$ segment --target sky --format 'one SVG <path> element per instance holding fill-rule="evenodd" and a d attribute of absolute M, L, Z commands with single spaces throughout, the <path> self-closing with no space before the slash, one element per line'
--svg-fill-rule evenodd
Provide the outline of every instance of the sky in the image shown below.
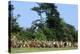
<path fill-rule="evenodd" d="M 18 18 L 17 21 L 19 23 L 20 27 L 22 27 L 26 28 L 31 27 L 32 23 L 32 21 L 36 21 L 35 20 L 40 18 L 36 12 L 31 10 L 31 8 L 36 7 L 34 6 L 38 6 L 35 2 L 31 2 L 21 1 L 12 1 L 12 5 L 13 4 L 15 8 L 13 12 L 14 16 L 18 15 L 19 14 L 22 16 Z M 58 12 L 59 10 L 60 16 L 66 23 L 73 25 L 77 30 L 78 28 L 78 6 L 77 5 L 69 4 L 55 4 L 57 7 Z"/>

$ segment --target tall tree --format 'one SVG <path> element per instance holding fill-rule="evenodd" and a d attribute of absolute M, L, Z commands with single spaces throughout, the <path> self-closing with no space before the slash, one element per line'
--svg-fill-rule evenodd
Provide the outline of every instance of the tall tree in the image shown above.
<path fill-rule="evenodd" d="M 38 3 L 39 7 L 35 7 L 31 10 L 37 11 L 36 12 L 41 16 L 41 15 L 44 11 L 46 15 L 46 20 L 48 27 L 53 28 L 54 27 L 55 28 L 59 27 L 60 23 L 60 19 L 61 20 L 59 16 L 59 13 L 56 8 L 57 8 L 54 4 L 50 3 Z M 42 18 L 43 17 L 41 17 L 41 18 Z"/>
<path fill-rule="evenodd" d="M 9 52 L 11 52 L 11 40 L 14 35 L 13 34 L 15 34 L 16 35 L 22 29 L 19 26 L 17 21 L 17 17 L 19 17 L 20 15 L 17 15 L 17 17 L 15 17 L 13 16 L 14 5 L 12 4 L 11 1 L 8 2 L 8 11 L 9 11 L 8 16 L 9 16 Z M 16 34 L 15 33 L 16 33 Z"/>
<path fill-rule="evenodd" d="M 59 17 L 59 13 L 56 8 L 58 8 L 54 5 L 56 4 L 48 3 L 36 3 L 40 6 L 32 8 L 32 10 L 36 11 L 41 17 L 41 14 L 45 13 L 46 15 L 46 19 L 45 24 L 47 24 L 47 27 L 51 29 L 51 31 L 52 29 L 54 34 L 54 30 L 58 37 L 59 36 L 61 35 L 60 30 L 62 25 L 61 24 L 61 18 Z M 43 18 L 42 16 L 41 20 Z M 42 27 L 43 27 L 43 26 L 42 25 Z M 59 35 L 59 33 L 60 33 L 60 34 Z M 56 36 L 56 38 L 57 38 L 57 37 Z"/>
<path fill-rule="evenodd" d="M 44 25 L 44 23 L 42 23 L 44 21 L 42 20 L 43 19 L 43 16 L 42 15 L 44 13 L 46 14 L 46 18 L 45 19 L 46 19 L 45 24 L 47 25 L 46 27 L 48 27 L 52 32 L 51 32 L 53 34 L 53 36 L 49 35 L 49 37 L 53 37 L 53 36 L 56 36 L 54 37 L 56 40 L 69 40 L 72 41 L 73 40 L 73 37 L 75 32 L 75 28 L 72 25 L 70 25 L 64 22 L 62 18 L 60 18 L 60 15 L 59 12 L 58 12 L 57 7 L 55 6 L 55 4 L 52 4 L 52 3 L 37 3 L 40 6 L 34 7 L 32 8 L 33 11 L 36 11 L 39 14 L 39 16 L 41 16 L 41 20 L 37 20 L 40 21 L 40 23 L 39 24 L 36 23 L 37 21 L 35 21 L 35 25 L 37 25 L 38 27 L 40 27 L 40 25 L 41 25 L 41 29 L 45 31 L 44 29 L 44 26 L 43 25 Z M 50 31 L 46 28 L 46 31 Z M 46 33 L 49 34 L 49 32 Z M 42 24 L 40 24 L 41 22 Z M 47 35 L 46 35 L 48 37 Z M 36 26 L 35 26 L 36 27 Z M 43 29 L 42 28 L 43 28 Z M 45 33 L 45 32 L 44 32 Z"/>
<path fill-rule="evenodd" d="M 9 3 L 9 9 L 8 7 L 9 13 L 9 17 L 10 29 L 12 33 L 16 33 L 16 32 L 20 31 L 20 28 L 18 24 L 17 19 L 20 15 L 17 15 L 17 17 L 14 17 L 13 14 L 14 7 L 11 2 L 10 0 Z"/>

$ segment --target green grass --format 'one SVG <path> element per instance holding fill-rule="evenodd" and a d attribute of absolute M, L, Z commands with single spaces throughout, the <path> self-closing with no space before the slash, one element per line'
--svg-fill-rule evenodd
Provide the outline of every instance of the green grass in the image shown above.
<path fill-rule="evenodd" d="M 20 53 L 33 52 L 41 52 L 46 51 L 50 51 L 63 50 L 67 50 L 78 49 L 76 48 L 11 48 L 11 53 Z"/>

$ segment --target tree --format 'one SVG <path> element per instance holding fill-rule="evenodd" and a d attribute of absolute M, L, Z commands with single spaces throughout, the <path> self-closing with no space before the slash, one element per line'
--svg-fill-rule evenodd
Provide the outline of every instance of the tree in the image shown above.
<path fill-rule="evenodd" d="M 13 15 L 14 6 L 11 2 L 10 0 L 8 4 L 8 8 L 9 14 L 8 13 L 9 17 L 9 21 L 8 19 L 9 23 L 9 49 L 11 45 L 11 40 L 12 38 L 11 37 L 15 36 L 17 40 L 17 37 L 16 37 L 21 30 L 23 28 L 19 27 L 18 21 L 17 23 L 17 18 L 21 15 L 17 15 L 15 18 Z M 10 52 L 11 52 L 10 48 L 9 51 Z"/>
<path fill-rule="evenodd" d="M 30 40 L 34 39 L 33 33 L 30 28 L 25 29 L 27 30 L 22 30 L 19 32 L 18 39 L 21 40 Z"/>
<path fill-rule="evenodd" d="M 46 36 L 40 28 L 37 33 L 36 31 L 34 34 L 36 40 L 41 40 L 39 41 L 43 40 L 47 40 Z"/>
<path fill-rule="evenodd" d="M 54 28 L 59 27 L 60 21 L 59 13 L 56 8 L 57 8 L 54 4 L 48 3 L 38 3 L 39 7 L 35 7 L 31 9 L 35 11 L 41 16 L 42 13 L 45 12 L 46 16 L 46 20 L 48 27 L 52 28 L 50 27 L 56 27 Z M 41 18 L 42 18 L 43 17 L 41 17 Z"/>
<path fill-rule="evenodd" d="M 67 30 L 67 31 L 69 35 L 68 39 L 73 42 L 76 38 L 77 40 L 77 36 L 78 36 L 75 28 L 73 28 L 75 27 L 69 24 L 66 24 Z M 73 37 L 76 36 L 75 38 Z"/>
<path fill-rule="evenodd" d="M 39 7 L 35 7 L 31 9 L 35 11 L 39 14 L 40 14 L 40 17 L 43 12 L 46 14 L 46 19 L 45 24 L 47 24 L 47 27 L 51 29 L 49 30 L 53 30 L 53 34 L 54 34 L 54 30 L 57 36 L 60 36 L 59 32 L 60 34 L 59 30 L 61 29 L 61 20 L 59 16 L 59 13 L 56 8 L 57 8 L 54 4 L 48 3 L 38 3 Z M 59 35 L 57 35 L 58 32 Z M 52 36 L 50 35 L 49 35 L 50 37 Z M 49 33 L 48 31 L 47 33 Z M 44 26 L 43 25 L 43 27 L 44 27 Z M 57 32 L 57 30 L 58 30 L 58 31 Z M 53 35 L 53 36 L 54 36 L 55 35 Z M 56 38 L 57 38 L 57 37 L 56 36 Z"/>
<path fill-rule="evenodd" d="M 60 40 L 65 40 L 66 41 L 66 40 L 69 40 L 71 41 L 74 39 L 73 37 L 75 32 L 75 28 L 72 25 L 70 25 L 64 22 L 62 18 L 60 18 L 60 15 L 57 9 L 57 7 L 55 6 L 55 4 L 52 4 L 52 3 L 37 3 L 39 6 L 38 7 L 34 7 L 32 8 L 33 11 L 36 11 L 40 17 L 41 16 L 41 19 L 35 21 L 35 23 L 33 25 L 36 25 L 34 26 L 35 28 L 37 27 L 42 29 L 42 31 L 45 31 L 44 34 L 46 33 L 46 35 L 48 39 L 49 37 L 54 37 L 53 39 L 55 38 L 57 40 L 60 41 Z M 45 17 L 46 20 L 44 24 L 42 19 L 43 19 L 43 16 L 42 15 L 44 13 L 46 14 L 46 18 Z M 36 22 L 41 21 L 39 23 Z M 45 24 L 46 26 L 44 26 Z M 50 40 L 51 38 L 49 39 Z M 45 28 L 47 28 L 45 29 Z M 54 36 L 55 36 L 55 37 Z"/>
<path fill-rule="evenodd" d="M 17 18 L 21 16 L 19 15 L 18 14 L 15 18 L 13 15 L 14 6 L 12 4 L 10 0 L 9 3 L 9 9 L 8 7 L 9 13 L 9 20 L 11 33 L 15 33 L 20 31 L 21 27 L 20 29 L 19 25 L 17 21 Z"/>

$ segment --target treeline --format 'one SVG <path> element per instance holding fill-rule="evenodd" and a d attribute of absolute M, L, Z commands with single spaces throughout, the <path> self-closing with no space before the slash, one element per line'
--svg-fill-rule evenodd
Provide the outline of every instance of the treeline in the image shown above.
<path fill-rule="evenodd" d="M 10 30 L 11 38 L 12 40 L 13 36 L 17 36 L 15 37 L 19 40 L 34 40 L 32 39 L 37 40 L 41 40 L 54 41 L 52 40 L 59 41 L 65 41 L 78 42 L 78 31 L 74 28 L 75 27 L 71 25 L 64 22 L 64 21 L 60 16 L 60 14 L 57 9 L 57 5 L 56 7 L 55 4 L 49 3 L 36 3 L 39 5 L 36 7 L 34 7 L 30 10 L 37 12 L 37 13 L 40 17 L 40 19 L 38 19 L 32 22 L 32 26 L 30 28 L 26 28 L 26 29 L 20 27 L 18 23 L 17 21 L 16 23 L 17 18 L 21 15 L 17 15 L 15 18 L 13 15 L 13 11 L 15 8 L 13 7 L 15 6 L 10 3 L 12 2 L 9 2 L 9 10 L 8 8 L 9 12 L 10 26 Z M 45 19 L 43 15 L 45 14 L 45 16 L 46 14 Z"/>

